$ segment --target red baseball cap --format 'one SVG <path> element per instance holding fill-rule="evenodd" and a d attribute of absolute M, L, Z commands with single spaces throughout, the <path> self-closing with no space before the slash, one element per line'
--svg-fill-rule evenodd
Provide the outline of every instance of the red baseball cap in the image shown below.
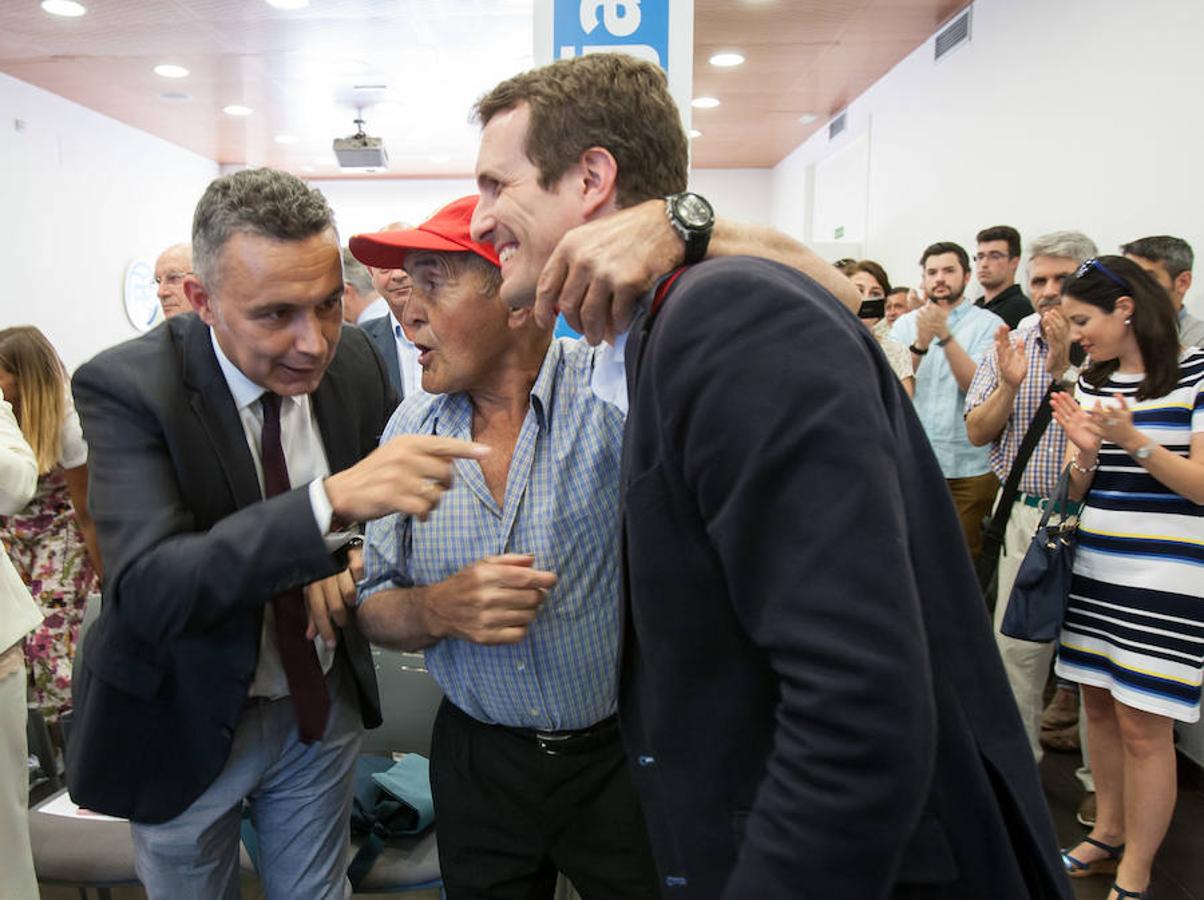
<path fill-rule="evenodd" d="M 482 257 L 495 266 L 501 266 L 493 244 L 475 242 L 470 236 L 470 222 L 478 201 L 478 195 L 471 195 L 449 203 L 430 218 L 415 228 L 402 231 L 372 233 L 355 235 L 350 238 L 349 247 L 354 257 L 364 264 L 380 268 L 400 268 L 409 250 L 422 250 L 442 252 L 472 252 Z"/>

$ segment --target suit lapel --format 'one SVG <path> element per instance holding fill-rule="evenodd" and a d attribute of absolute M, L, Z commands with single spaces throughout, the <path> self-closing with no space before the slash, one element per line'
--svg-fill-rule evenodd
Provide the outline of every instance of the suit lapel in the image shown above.
<path fill-rule="evenodd" d="M 359 407 L 354 397 L 349 395 L 337 355 L 311 397 L 312 406 L 324 446 L 330 472 L 334 474 L 355 464 L 361 457 L 358 444 L 359 428 L 353 422 L 350 414 Z"/>
<path fill-rule="evenodd" d="M 188 317 L 182 342 L 184 359 L 184 382 L 189 394 L 189 403 L 211 443 L 219 465 L 230 487 L 238 508 L 246 507 L 263 499 L 258 478 L 240 417 L 213 350 L 208 326 L 193 317 Z"/>

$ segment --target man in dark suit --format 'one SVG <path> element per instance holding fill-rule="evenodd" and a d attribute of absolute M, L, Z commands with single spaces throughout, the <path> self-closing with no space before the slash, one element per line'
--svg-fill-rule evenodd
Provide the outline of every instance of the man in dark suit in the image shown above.
<path fill-rule="evenodd" d="M 262 874 L 269 898 L 342 898 L 353 768 L 362 728 L 381 722 L 371 656 L 347 605 L 355 591 L 346 548 L 356 522 L 396 511 L 425 516 L 451 476 L 450 457 L 472 452 L 464 442 L 393 441 L 373 450 L 396 401 L 376 352 L 358 329 L 342 327 L 340 253 L 331 212 L 321 194 L 285 173 L 254 169 L 219 178 L 204 192 L 193 221 L 194 272 L 184 286 L 197 315 L 178 316 L 148 335 L 106 351 L 77 370 L 73 388 L 90 450 L 91 496 L 106 571 L 104 602 L 74 679 L 75 725 L 68 767 L 71 795 L 85 807 L 132 819 L 138 875 L 152 898 L 224 898 L 238 895 L 238 834 L 242 801 L 249 800 L 262 844 Z"/>
<path fill-rule="evenodd" d="M 1049 818 L 943 480 L 910 404 L 869 332 L 815 280 L 762 259 L 737 258 L 703 262 L 646 305 L 625 342 L 631 404 L 625 437 L 622 494 L 627 578 L 620 697 L 622 728 L 667 898 L 968 898 L 1069 897 Z M 482 196 L 473 222 L 473 238 L 494 242 L 503 268 L 502 296 L 515 306 L 531 302 L 553 248 L 566 230 L 669 193 L 668 218 L 681 237 L 664 256 L 694 264 L 705 255 L 712 224 L 697 197 L 685 199 L 686 141 L 660 71 L 629 57 L 601 54 L 561 62 L 508 79 L 477 104 L 484 131 L 476 170 Z M 588 318 L 575 309 L 610 297 L 569 292 L 563 306 L 575 328 Z M 594 309 L 588 319 L 614 331 L 624 317 Z M 649 241 L 660 246 L 674 235 L 664 226 Z"/>
<path fill-rule="evenodd" d="M 358 327 L 371 339 L 384 364 L 391 384 L 399 398 L 404 398 L 406 392 L 400 368 L 395 327 L 391 314 L 368 319 Z"/>

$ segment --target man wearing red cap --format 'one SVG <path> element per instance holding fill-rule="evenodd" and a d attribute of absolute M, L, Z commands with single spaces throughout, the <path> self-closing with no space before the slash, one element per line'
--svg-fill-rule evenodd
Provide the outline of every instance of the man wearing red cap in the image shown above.
<path fill-rule="evenodd" d="M 355 236 L 349 244 L 359 260 L 379 268 L 405 267 L 415 285 L 401 322 L 419 349 L 425 395 L 406 399 L 383 434 L 472 435 L 493 449 L 483 464 L 459 467 L 442 512 L 422 522 L 396 515 L 370 523 L 366 536 L 365 579 L 357 621 L 375 644 L 425 650 L 428 669 L 446 693 L 433 733 L 431 769 L 443 879 L 449 898 L 552 897 L 558 871 L 567 874 L 585 898 L 653 898 L 659 895 L 656 874 L 618 733 L 613 686 L 618 636 L 617 493 L 623 410 L 590 391 L 591 373 L 614 351 L 554 338 L 526 309 L 511 309 L 500 299 L 498 258 L 492 246 L 472 241 L 469 226 L 476 196 L 452 202 L 414 230 Z"/>

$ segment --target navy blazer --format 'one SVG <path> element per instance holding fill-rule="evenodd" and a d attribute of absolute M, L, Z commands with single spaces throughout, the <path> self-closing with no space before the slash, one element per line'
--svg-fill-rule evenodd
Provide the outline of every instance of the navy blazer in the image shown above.
<path fill-rule="evenodd" d="M 620 694 L 621 725 L 667 897 L 770 900 L 814 896 L 875 900 L 895 895 L 1009 900 L 1072 896 L 1059 862 L 1052 825 L 947 487 L 909 400 L 868 329 L 809 277 L 762 259 L 731 258 L 696 265 L 678 280 L 655 322 L 637 321 L 627 353 L 631 405 L 625 438 L 622 490 L 626 584 Z"/>
<path fill-rule="evenodd" d="M 404 397 L 404 387 L 400 370 L 396 341 L 392 326 L 392 319 L 390 315 L 386 315 L 367 320 L 358 327 L 370 337 L 384 364 L 394 390 L 399 397 Z"/>
<path fill-rule="evenodd" d="M 335 573 L 339 568 L 314 523 L 306 484 L 264 501 L 239 415 L 212 348 L 209 328 L 194 315 L 176 316 L 148 334 L 102 353 L 76 371 L 72 387 L 89 449 L 89 500 L 105 565 L 102 610 L 84 646 L 73 680 L 74 722 L 67 769 L 71 797 L 88 808 L 142 822 L 163 822 L 179 814 L 214 781 L 225 763 L 257 664 L 264 605 L 281 592 Z M 311 401 L 332 473 L 345 469 L 373 450 L 397 400 L 367 338 L 355 328 L 344 327 L 338 349 Z M 354 672 L 364 724 L 370 728 L 380 724 L 380 705 L 368 643 L 352 624 L 340 633 L 338 651 Z"/>

